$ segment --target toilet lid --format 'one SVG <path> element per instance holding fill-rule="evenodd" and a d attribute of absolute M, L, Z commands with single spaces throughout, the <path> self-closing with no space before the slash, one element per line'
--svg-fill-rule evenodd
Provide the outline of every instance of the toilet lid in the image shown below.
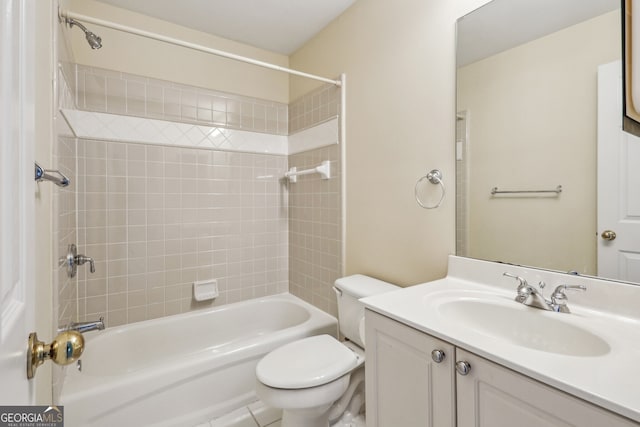
<path fill-rule="evenodd" d="M 319 335 L 292 342 L 279 348 L 266 355 L 258 364 L 256 368 L 256 374 L 259 381 L 270 387 L 286 389 L 298 389 L 312 387 L 328 383 L 346 374 L 357 366 L 357 355 L 330 335 Z"/>

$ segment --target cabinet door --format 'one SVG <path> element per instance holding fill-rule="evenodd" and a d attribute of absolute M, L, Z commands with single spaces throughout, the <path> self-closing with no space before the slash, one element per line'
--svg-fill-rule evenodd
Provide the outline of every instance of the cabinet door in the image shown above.
<path fill-rule="evenodd" d="M 365 319 L 366 325 L 365 347 L 366 351 L 366 418 L 368 427 L 424 427 L 428 426 L 445 427 L 455 425 L 454 368 L 454 347 L 405 325 L 366 309 Z M 439 364 L 432 359 L 432 350 L 444 351 L 445 357 Z"/>
<path fill-rule="evenodd" d="M 638 424 L 577 398 L 518 373 L 463 350 L 456 349 L 457 361 L 466 361 L 472 367 L 467 375 L 458 374 L 456 379 L 457 393 L 457 411 L 458 427 L 501 427 L 590 426 L 623 427 L 638 426 Z"/>

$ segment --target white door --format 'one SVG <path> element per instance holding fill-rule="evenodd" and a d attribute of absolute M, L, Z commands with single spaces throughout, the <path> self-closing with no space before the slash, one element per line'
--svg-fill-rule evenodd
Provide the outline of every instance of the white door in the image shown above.
<path fill-rule="evenodd" d="M 598 70 L 598 199 L 598 275 L 609 278 L 640 283 L 640 138 L 622 131 L 622 78 L 621 61 L 600 66 Z"/>
<path fill-rule="evenodd" d="M 34 28 L 35 0 L 0 0 L 0 379 L 0 405 L 34 405 L 34 384 L 26 378 L 26 352 L 28 335 L 34 326 L 34 286 L 33 263 L 42 262 L 34 252 L 34 219 L 33 215 L 35 186 L 34 179 L 34 94 Z"/>

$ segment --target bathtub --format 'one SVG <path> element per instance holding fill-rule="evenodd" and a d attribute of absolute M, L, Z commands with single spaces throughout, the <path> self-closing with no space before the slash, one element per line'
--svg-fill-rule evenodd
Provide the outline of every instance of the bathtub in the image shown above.
<path fill-rule="evenodd" d="M 255 400 L 255 368 L 258 361 L 268 352 L 286 343 L 303 337 L 326 333 L 336 336 L 337 322 L 335 318 L 290 294 L 280 294 L 273 296 L 117 327 L 85 334 L 86 344 L 79 371 L 75 364 L 67 369 L 58 403 L 64 406 L 65 426 L 193 426 L 230 412 Z"/>

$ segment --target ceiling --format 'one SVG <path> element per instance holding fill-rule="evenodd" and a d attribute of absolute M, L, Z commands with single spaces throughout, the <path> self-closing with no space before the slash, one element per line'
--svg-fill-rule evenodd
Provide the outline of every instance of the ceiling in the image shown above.
<path fill-rule="evenodd" d="M 462 66 L 503 51 L 543 36 L 614 10 L 620 8 L 620 0 L 495 0 L 461 18 L 458 22 L 457 46 L 458 44 L 457 59 L 458 66 Z"/>
<path fill-rule="evenodd" d="M 289 55 L 298 49 L 353 4 L 356 0 L 179 0 L 98 0 L 98 1 L 211 34 L 282 54 Z"/>

